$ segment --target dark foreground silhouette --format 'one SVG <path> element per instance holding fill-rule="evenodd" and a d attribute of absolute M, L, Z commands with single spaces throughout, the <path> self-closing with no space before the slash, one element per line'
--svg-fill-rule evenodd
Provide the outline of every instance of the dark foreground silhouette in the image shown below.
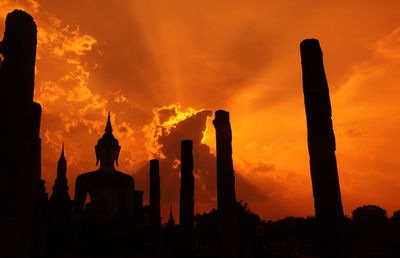
<path fill-rule="evenodd" d="M 62 147 L 52 194 L 49 200 L 41 176 L 41 143 L 40 134 L 41 106 L 33 101 L 34 74 L 36 51 L 36 26 L 31 16 L 23 11 L 16 10 L 7 16 L 4 37 L 0 45 L 2 57 L 0 69 L 1 103 L 4 124 L 0 128 L 1 156 L 0 165 L 0 196 L 2 211 L 0 215 L 0 257 L 230 257 L 400 257 L 400 210 L 389 219 L 385 210 L 377 206 L 369 205 L 354 209 L 352 219 L 344 217 L 335 153 L 335 141 L 332 125 L 329 92 L 319 42 L 313 39 L 303 41 L 300 46 L 303 74 L 303 87 L 307 120 L 308 142 L 315 209 L 315 217 L 301 218 L 290 217 L 274 222 L 265 222 L 249 210 L 247 203 L 237 202 L 235 190 L 235 176 L 232 159 L 232 135 L 229 112 L 222 110 L 215 111 L 216 154 L 217 208 L 207 213 L 194 215 L 194 191 L 195 185 L 193 155 L 193 142 L 189 139 L 182 139 L 181 148 L 180 223 L 176 226 L 172 210 L 167 224 L 163 224 L 160 215 L 160 171 L 159 160 L 151 159 L 149 174 L 150 198 L 148 207 L 143 205 L 143 191 L 135 189 L 135 182 L 132 176 L 116 170 L 121 146 L 114 136 L 109 113 L 104 133 L 95 146 L 95 154 L 99 168 L 95 171 L 81 174 L 76 178 L 74 199 L 69 196 L 68 189 L 67 158 Z"/>

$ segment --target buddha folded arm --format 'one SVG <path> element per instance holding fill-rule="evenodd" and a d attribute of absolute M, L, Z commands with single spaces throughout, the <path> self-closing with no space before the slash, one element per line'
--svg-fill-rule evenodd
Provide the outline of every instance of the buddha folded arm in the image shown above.
<path fill-rule="evenodd" d="M 125 182 L 124 187 L 124 193 L 120 201 L 120 213 L 123 219 L 132 219 L 134 214 L 134 181 L 132 177 L 124 175 Z"/>
<path fill-rule="evenodd" d="M 82 176 L 78 176 L 76 180 L 75 188 L 74 207 L 74 212 L 77 216 L 78 215 L 82 214 L 84 207 L 86 199 L 86 197 L 88 193 L 86 186 L 86 184 L 84 179 Z"/>

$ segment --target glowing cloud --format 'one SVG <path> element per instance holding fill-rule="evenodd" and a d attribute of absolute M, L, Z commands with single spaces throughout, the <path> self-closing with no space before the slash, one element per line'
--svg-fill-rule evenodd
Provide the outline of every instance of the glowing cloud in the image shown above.
<path fill-rule="evenodd" d="M 158 142 L 158 139 L 162 136 L 166 136 L 181 122 L 205 110 L 204 109 L 196 110 L 190 107 L 185 110 L 184 111 L 179 103 L 177 104 L 172 104 L 158 108 L 154 108 L 153 111 L 154 117 L 152 123 L 148 124 L 143 127 L 143 131 L 148 139 L 146 146 L 150 158 L 156 158 L 165 159 L 166 157 L 162 150 L 163 145 Z"/>

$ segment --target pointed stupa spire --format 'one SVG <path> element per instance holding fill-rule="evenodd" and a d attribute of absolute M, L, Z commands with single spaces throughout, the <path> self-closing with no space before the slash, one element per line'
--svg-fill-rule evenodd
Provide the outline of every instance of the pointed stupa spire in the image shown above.
<path fill-rule="evenodd" d="M 61 162 L 65 163 L 66 161 L 64 153 L 64 141 L 62 144 L 62 149 L 60 157 L 58 162 L 60 163 Z"/>
<path fill-rule="evenodd" d="M 112 134 L 112 129 L 110 117 L 110 110 L 108 113 L 108 117 L 107 124 L 105 130 L 105 134 Z"/>
<path fill-rule="evenodd" d="M 62 148 L 59 160 L 58 159 L 57 172 L 57 178 L 64 178 L 66 177 L 67 163 L 66 158 L 65 160 L 64 149 L 64 141 L 62 144 Z"/>
<path fill-rule="evenodd" d="M 168 223 L 168 225 L 173 226 L 175 225 L 175 222 L 173 216 L 172 208 L 171 206 L 170 213 Z"/>
<path fill-rule="evenodd" d="M 65 203 L 65 200 L 66 201 L 70 202 L 71 200 L 69 195 L 68 192 L 69 187 L 68 186 L 68 182 L 66 174 L 67 172 L 67 162 L 65 158 L 64 151 L 64 141 L 62 144 L 62 148 L 57 168 L 57 176 L 54 183 L 53 189 L 53 193 L 50 198 L 50 200 L 54 203 L 51 205 L 66 205 L 67 212 L 70 212 L 71 208 L 70 203 Z M 57 203 L 57 199 L 61 201 L 61 203 Z M 55 204 L 54 202 L 55 200 L 56 202 Z"/>

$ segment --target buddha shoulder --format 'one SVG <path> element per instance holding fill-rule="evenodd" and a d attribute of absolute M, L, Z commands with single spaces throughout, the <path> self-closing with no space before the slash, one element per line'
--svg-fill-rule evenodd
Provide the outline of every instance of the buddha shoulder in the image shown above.
<path fill-rule="evenodd" d="M 94 172 L 89 172 L 81 174 L 76 178 L 76 182 L 78 183 L 79 182 L 83 183 L 86 182 L 92 178 L 95 177 L 98 172 L 96 171 L 92 171 Z"/>
<path fill-rule="evenodd" d="M 115 174 L 125 182 L 127 182 L 129 184 L 134 184 L 134 181 L 133 177 L 125 173 L 118 171 L 116 171 Z"/>

